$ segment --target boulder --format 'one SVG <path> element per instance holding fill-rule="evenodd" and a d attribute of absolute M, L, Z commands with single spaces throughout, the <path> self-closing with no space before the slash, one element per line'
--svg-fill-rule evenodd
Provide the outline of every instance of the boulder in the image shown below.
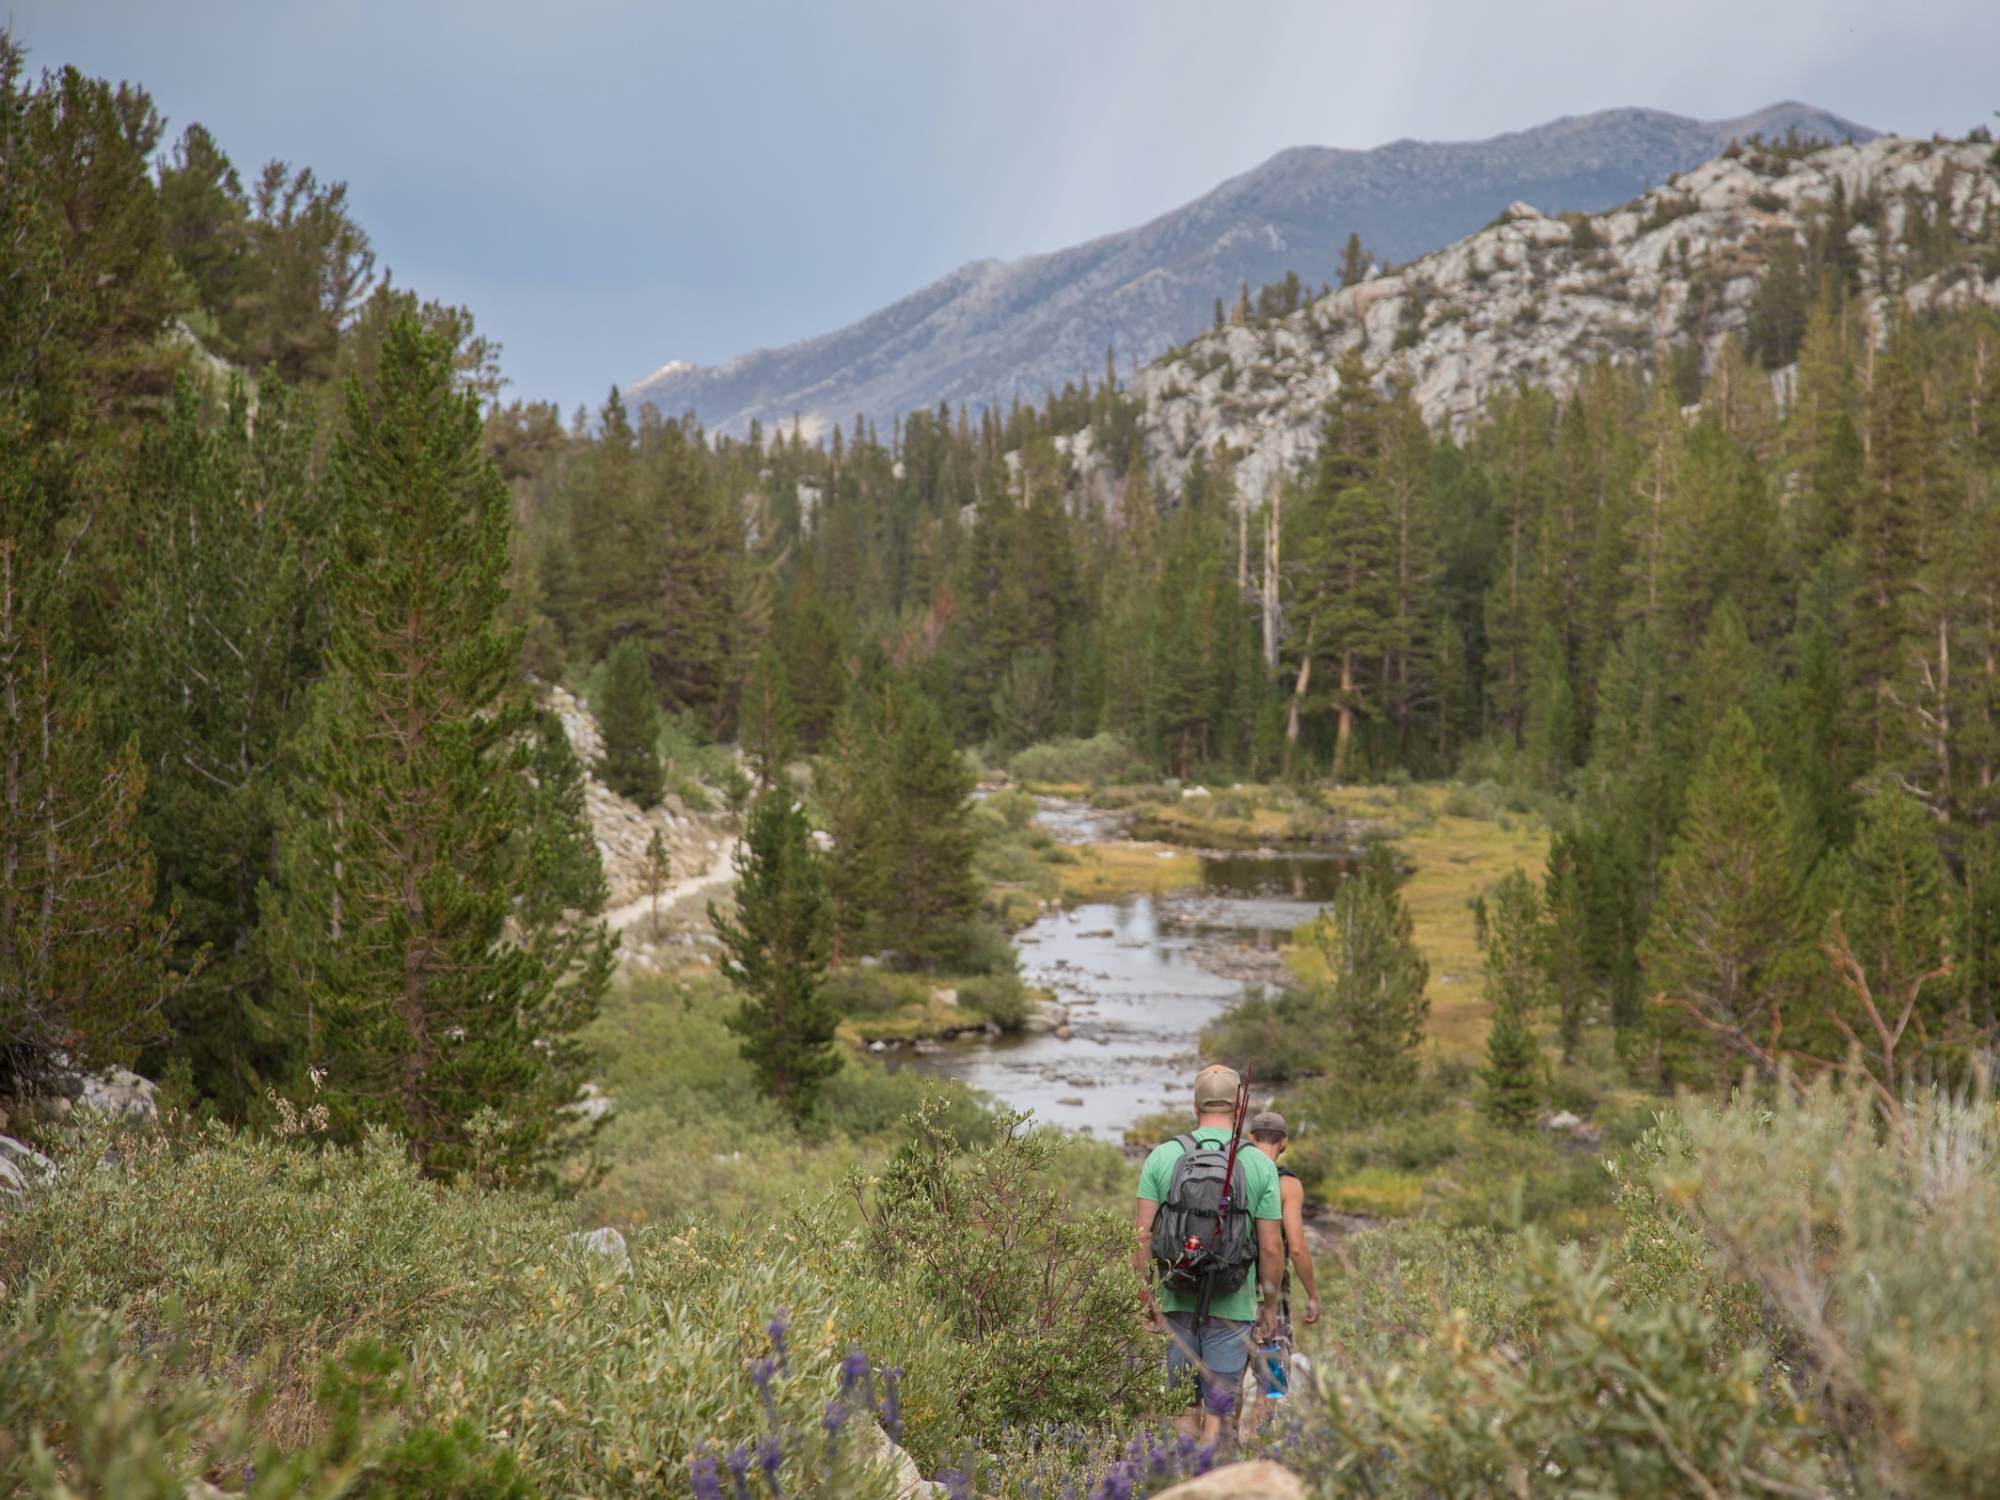
<path fill-rule="evenodd" d="M 616 1273 L 625 1274 L 630 1268 L 628 1248 L 622 1233 L 614 1227 L 604 1227 L 592 1231 L 573 1234 L 567 1237 L 566 1243 L 577 1251 L 602 1258 Z"/>
<path fill-rule="evenodd" d="M 914 1461 L 890 1438 L 877 1421 L 872 1419 L 855 1422 L 851 1430 L 862 1454 L 868 1461 L 886 1464 L 894 1478 L 896 1500 L 930 1500 L 934 1492 L 933 1486 L 923 1479 Z"/>
<path fill-rule="evenodd" d="M 12 1137 L 0 1135 L 0 1201 L 23 1199 L 32 1188 L 55 1179 L 58 1169 L 52 1160 Z"/>
<path fill-rule="evenodd" d="M 76 1101 L 77 1106 L 112 1119 L 135 1123 L 149 1123 L 157 1119 L 156 1086 L 150 1081 L 123 1068 L 113 1068 L 99 1074 L 85 1075 L 81 1080 L 81 1092 Z"/>
<path fill-rule="evenodd" d="M 1203 1475 L 1160 1492 L 1153 1500 L 1305 1500 L 1305 1489 L 1297 1477 L 1277 1463 L 1261 1460 L 1220 1466 Z"/>

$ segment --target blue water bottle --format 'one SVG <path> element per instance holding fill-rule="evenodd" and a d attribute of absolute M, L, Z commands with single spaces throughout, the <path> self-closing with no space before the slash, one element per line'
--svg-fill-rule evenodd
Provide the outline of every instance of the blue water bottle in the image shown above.
<path fill-rule="evenodd" d="M 1274 1341 L 1260 1347 L 1258 1353 L 1265 1399 L 1282 1399 L 1287 1393 L 1287 1361 L 1281 1343 Z"/>

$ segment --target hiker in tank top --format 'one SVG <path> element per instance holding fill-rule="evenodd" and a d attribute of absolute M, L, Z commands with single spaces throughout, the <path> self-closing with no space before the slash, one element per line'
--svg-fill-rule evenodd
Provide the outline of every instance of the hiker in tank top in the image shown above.
<path fill-rule="evenodd" d="M 1284 1274 L 1279 1316 L 1288 1323 L 1290 1318 L 1289 1292 L 1292 1270 L 1296 1269 L 1307 1299 L 1300 1320 L 1308 1325 L 1317 1321 L 1320 1314 L 1315 1271 L 1305 1236 L 1303 1222 L 1304 1183 L 1280 1160 L 1288 1144 L 1287 1126 L 1282 1114 L 1267 1110 L 1254 1116 L 1249 1124 L 1252 1144 L 1270 1158 L 1278 1170 L 1284 1240 L 1288 1264 Z"/>

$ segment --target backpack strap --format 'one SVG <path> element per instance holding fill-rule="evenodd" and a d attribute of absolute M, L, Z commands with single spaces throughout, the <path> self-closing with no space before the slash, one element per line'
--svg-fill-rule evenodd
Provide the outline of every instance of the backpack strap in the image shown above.
<path fill-rule="evenodd" d="M 1191 1132 L 1179 1135 L 1174 1139 L 1182 1148 L 1184 1156 L 1194 1154 L 1203 1147 Z"/>

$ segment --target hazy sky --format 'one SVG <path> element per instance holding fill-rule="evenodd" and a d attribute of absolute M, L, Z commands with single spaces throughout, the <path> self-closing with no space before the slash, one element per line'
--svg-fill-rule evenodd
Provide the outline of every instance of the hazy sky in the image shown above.
<path fill-rule="evenodd" d="M 1052 249 L 1165 212 L 1290 144 L 1368 147 L 1396 138 L 1469 139 L 1625 103 L 1719 119 L 1792 97 L 1884 130 L 1961 133 L 2000 106 L 2000 4 L 1992 0 L 1514 0 L 1202 4 L 1187 0 L 1002 0 L 986 4 L 616 0 L 12 0 L 13 27 L 37 65 L 67 64 L 147 86 L 177 132 L 199 119 L 246 172 L 276 156 L 349 183 L 352 206 L 399 283 L 472 307 L 483 331 L 501 340 L 514 394 L 575 405 L 678 357 L 706 362 L 839 327 L 970 259 Z"/>

